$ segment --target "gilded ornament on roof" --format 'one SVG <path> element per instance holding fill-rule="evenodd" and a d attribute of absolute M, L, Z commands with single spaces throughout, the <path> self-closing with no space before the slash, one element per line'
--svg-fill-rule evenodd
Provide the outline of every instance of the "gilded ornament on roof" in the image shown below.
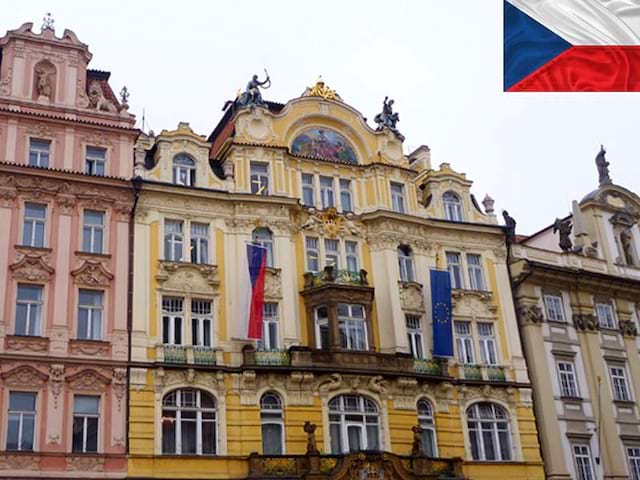
<path fill-rule="evenodd" d="M 315 96 L 320 97 L 324 99 L 336 100 L 341 101 L 341 99 L 335 90 L 328 87 L 322 79 L 320 76 L 313 87 L 308 87 L 303 96 Z"/>

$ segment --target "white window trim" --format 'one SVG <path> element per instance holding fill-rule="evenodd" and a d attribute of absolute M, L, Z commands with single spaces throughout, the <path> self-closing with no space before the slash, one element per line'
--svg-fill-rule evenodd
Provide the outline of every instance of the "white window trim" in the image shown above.
<path fill-rule="evenodd" d="M 551 293 L 543 293 L 543 305 L 546 319 L 550 321 L 560 322 L 567 323 L 567 318 L 564 306 L 564 300 L 562 294 L 558 295 Z M 557 300 L 559 300 L 559 311 L 562 317 L 562 319 L 551 318 L 549 306 L 549 302 L 553 303 Z M 553 308 L 555 308 L 556 304 Z"/>
<path fill-rule="evenodd" d="M 576 398 L 580 398 L 580 390 L 579 385 L 577 379 L 577 374 L 575 364 L 573 361 L 562 359 L 556 361 L 556 368 L 559 388 L 559 392 L 562 397 Z M 575 395 L 571 395 L 571 392 L 564 392 L 563 385 L 563 378 L 571 379 L 571 383 L 572 387 L 575 392 Z M 560 366 L 563 364 L 569 366 L 571 370 L 570 372 L 566 370 L 562 371 Z"/>
<path fill-rule="evenodd" d="M 286 434 L 285 429 L 284 406 L 283 396 L 276 392 L 272 391 L 267 391 L 260 395 L 260 402 L 261 426 L 271 424 L 280 425 L 281 429 L 281 445 L 282 455 L 286 454 Z M 279 397 L 280 403 L 280 410 L 272 409 L 264 409 L 262 405 L 262 398 L 268 394 L 275 395 Z M 263 412 L 275 413 L 279 413 L 280 417 L 277 419 L 273 418 L 265 419 L 261 416 Z"/>
<path fill-rule="evenodd" d="M 88 452 L 91 453 L 103 453 L 103 447 L 102 435 L 103 431 L 103 410 L 104 400 L 103 395 L 98 395 L 89 392 L 85 393 L 75 393 L 72 397 L 72 404 L 71 421 L 69 427 L 69 450 L 72 454 L 85 453 L 86 447 L 87 431 L 86 418 L 90 417 L 94 418 L 97 416 L 98 420 L 97 437 L 97 452 Z M 73 423 L 76 416 L 75 411 L 75 396 L 79 396 L 98 397 L 98 415 L 80 413 L 78 416 L 86 417 L 83 423 L 83 448 L 82 452 L 73 452 Z"/>
<path fill-rule="evenodd" d="M 208 263 L 205 265 L 215 265 L 215 260 L 213 254 L 215 252 L 214 241 L 215 235 L 212 235 L 213 228 L 209 220 L 197 218 L 187 220 L 171 216 L 163 217 L 161 236 L 160 240 L 162 247 L 162 259 L 165 261 L 188 263 L 194 264 L 191 261 L 191 244 L 192 236 L 191 232 L 192 224 L 198 224 L 207 225 L 208 229 L 208 244 L 207 251 Z M 166 231 L 166 225 L 167 221 L 182 222 L 182 257 L 178 260 L 168 260 L 165 243 Z"/>
<path fill-rule="evenodd" d="M 189 455 L 208 456 L 206 457 L 225 455 L 222 451 L 221 425 L 221 419 L 225 413 L 223 408 L 220 407 L 222 403 L 215 394 L 204 389 L 184 386 L 179 388 L 170 390 L 163 393 L 159 410 L 160 421 L 159 432 L 159 455 Z M 196 421 L 196 453 L 182 453 L 181 416 L 183 406 L 178 406 L 182 400 L 181 395 L 177 393 L 176 406 L 168 407 L 164 406 L 164 398 L 169 394 L 173 392 L 178 392 L 183 390 L 193 390 L 197 393 L 198 399 L 198 404 L 201 404 L 201 393 L 203 392 L 213 397 L 215 406 L 213 409 L 208 408 L 204 411 L 215 413 L 215 417 L 214 424 L 215 440 L 214 453 L 202 453 L 202 433 L 203 421 L 202 417 L 203 407 L 191 407 L 197 408 Z M 162 423 L 163 411 L 165 408 L 168 410 L 174 409 L 176 414 L 175 429 L 175 442 L 176 452 L 172 454 L 170 453 L 163 453 L 162 448 Z"/>
<path fill-rule="evenodd" d="M 22 221 L 20 225 L 21 230 L 20 231 L 21 246 L 27 246 L 35 248 L 46 248 L 49 243 L 48 241 L 48 226 L 50 223 L 50 213 L 51 209 L 49 203 L 44 203 L 29 201 L 24 201 L 21 206 L 22 209 L 21 216 Z M 28 244 L 25 241 L 24 236 L 25 224 L 28 218 L 32 224 L 32 227 L 37 223 L 43 223 L 43 246 L 35 246 L 35 228 L 32 228 L 32 236 Z M 26 204 L 40 205 L 45 207 L 45 215 L 43 220 L 35 217 L 26 217 Z"/>
<path fill-rule="evenodd" d="M 33 452 L 38 452 L 38 434 L 39 430 L 38 425 L 38 414 L 40 397 L 39 392 L 31 390 L 23 390 L 21 386 L 16 388 L 12 387 L 5 388 L 6 404 L 6 414 L 4 440 L 4 451 L 9 453 L 18 451 Z M 35 395 L 35 407 L 33 412 L 34 420 L 34 427 L 32 443 L 32 450 L 23 450 L 21 446 L 23 434 L 23 422 L 24 414 L 31 413 L 31 412 L 24 410 L 16 411 L 10 410 L 10 393 L 27 393 Z M 7 448 L 8 440 L 8 429 L 9 415 L 14 412 L 19 412 L 20 414 L 18 437 L 18 449 L 14 450 L 10 450 Z"/>
<path fill-rule="evenodd" d="M 110 151 L 109 147 L 87 144 L 83 144 L 83 150 L 84 154 L 83 163 L 83 171 L 87 174 L 98 176 L 108 176 L 111 174 L 108 168 L 108 161 L 110 157 Z M 90 173 L 87 170 L 87 164 L 89 160 L 94 162 L 93 170 L 97 170 L 98 161 L 104 163 L 104 174 Z M 105 150 L 104 158 L 92 157 L 89 156 L 89 149 L 94 149 Z"/>
<path fill-rule="evenodd" d="M 49 142 L 49 148 L 47 152 L 49 156 L 48 163 L 48 167 L 42 167 L 40 164 L 40 154 L 45 150 L 37 149 L 35 150 L 39 152 L 38 159 L 38 167 L 42 168 L 53 168 L 54 141 L 52 138 L 32 136 L 29 136 L 27 139 L 26 149 L 27 153 L 26 164 L 30 166 L 31 145 L 32 141 L 45 142 Z"/>
<path fill-rule="evenodd" d="M 327 425 L 330 427 L 326 428 L 329 448 L 328 451 L 333 454 L 338 452 L 331 452 L 331 425 L 338 423 L 340 427 L 340 441 L 342 448 L 341 454 L 349 454 L 348 429 L 349 426 L 359 426 L 361 431 L 361 438 L 364 451 L 369 448 L 366 427 L 367 426 L 366 417 L 375 417 L 377 420 L 377 427 L 378 445 L 380 450 L 384 451 L 385 440 L 383 434 L 383 424 L 384 412 L 380 407 L 379 403 L 370 397 L 357 394 L 344 393 L 333 397 L 327 405 L 328 420 Z M 358 396 L 361 408 L 357 411 L 348 411 L 344 409 L 342 396 Z M 364 406 L 364 399 L 371 401 L 376 407 L 376 412 L 366 412 Z M 348 421 L 344 418 L 350 414 L 362 416 L 363 418 L 362 422 Z M 340 398 L 340 407 L 336 410 L 331 410 L 330 403 L 336 398 Z M 333 414 L 340 417 L 338 422 L 333 422 L 329 419 Z"/>
<path fill-rule="evenodd" d="M 407 198 L 407 187 L 405 183 L 399 181 L 391 180 L 389 184 L 389 189 L 391 201 L 391 210 L 397 213 L 405 214 L 409 213 L 408 211 Z M 401 186 L 401 194 L 393 193 L 393 185 Z M 401 203 L 397 203 L 403 207 L 400 209 L 396 209 L 395 206 L 394 198 L 398 198 L 401 199 Z"/>
<path fill-rule="evenodd" d="M 318 261 L 319 269 L 317 273 L 323 271 L 326 265 L 326 256 L 325 239 L 338 241 L 338 246 L 339 270 L 346 270 L 347 263 L 346 246 L 346 241 L 356 242 L 358 255 L 358 264 L 360 268 L 363 268 L 361 252 L 362 252 L 362 244 L 357 238 L 348 238 L 350 237 L 331 239 L 321 235 L 309 235 L 304 237 L 304 252 L 305 272 L 312 272 L 309 265 L 307 253 L 308 250 L 306 240 L 308 238 L 313 238 L 317 240 L 318 244 L 317 250 L 315 250 L 318 254 Z"/>
<path fill-rule="evenodd" d="M 629 402 L 633 402 L 634 398 L 633 391 L 630 384 L 630 381 L 626 365 L 608 365 L 609 376 L 612 392 L 612 396 L 615 401 Z M 616 384 L 614 379 L 619 379 L 623 380 L 627 398 L 618 398 L 616 391 Z M 618 373 L 614 374 L 614 369 L 621 371 L 622 375 Z"/>
<path fill-rule="evenodd" d="M 87 338 L 82 338 L 82 340 L 87 340 L 102 341 L 105 337 L 105 325 L 106 321 L 105 314 L 106 309 L 105 306 L 107 303 L 106 299 L 107 291 L 105 290 L 96 290 L 88 288 L 79 288 L 77 291 L 77 329 L 76 331 L 79 335 L 80 325 L 80 311 L 82 307 L 88 311 L 87 318 Z M 80 291 L 82 290 L 88 291 L 94 293 L 98 293 L 101 295 L 102 305 L 80 305 Z M 92 338 L 93 325 L 94 321 L 94 311 L 100 311 L 100 327 L 99 338 Z M 78 334 L 76 338 L 81 339 Z"/>
<path fill-rule="evenodd" d="M 421 397 L 418 401 L 416 405 L 423 401 L 428 403 L 430 407 L 431 411 L 431 415 L 421 415 L 418 409 L 418 423 L 423 429 L 432 431 L 434 440 L 434 458 L 438 458 L 439 453 L 438 444 L 438 440 L 437 429 L 435 421 L 435 412 L 434 403 L 429 399 L 425 397 Z M 423 425 L 423 420 L 427 425 Z"/>
<path fill-rule="evenodd" d="M 260 196 L 267 196 L 272 194 L 272 170 L 270 162 L 261 161 L 255 160 L 249 160 L 249 173 L 248 177 L 249 181 L 249 185 L 248 192 L 253 195 Z M 267 177 L 267 187 L 263 191 L 267 193 L 260 192 L 260 189 L 264 186 L 261 179 L 258 189 L 258 192 L 254 193 L 252 191 L 252 185 L 254 184 L 252 177 L 254 175 L 252 172 L 252 165 L 259 165 L 266 166 L 266 174 L 256 174 L 261 178 L 263 178 L 263 175 Z M 259 183 L 255 183 L 257 185 Z"/>
<path fill-rule="evenodd" d="M 407 353 L 417 352 L 418 350 L 418 344 L 420 347 L 421 356 L 416 355 L 414 353 L 414 357 L 420 359 L 426 358 L 423 324 L 424 324 L 422 315 L 414 314 L 405 314 L 405 323 L 409 344 L 409 352 Z M 417 317 L 419 321 L 419 327 L 415 328 L 407 326 L 407 317 Z"/>
<path fill-rule="evenodd" d="M 589 443 L 571 443 L 571 453 L 574 465 L 573 465 L 575 470 L 576 478 L 578 478 L 578 457 L 588 459 L 588 463 L 590 471 L 589 475 L 591 478 L 586 480 L 596 480 L 596 470 L 594 464 L 593 457 Z M 577 454 L 576 448 L 586 448 L 586 453 Z"/>

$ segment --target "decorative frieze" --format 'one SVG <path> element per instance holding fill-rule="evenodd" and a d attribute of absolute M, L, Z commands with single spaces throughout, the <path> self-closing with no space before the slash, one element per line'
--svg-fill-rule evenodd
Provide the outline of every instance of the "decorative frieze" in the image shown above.
<path fill-rule="evenodd" d="M 92 340 L 74 339 L 69 339 L 69 353 L 72 355 L 81 355 L 95 357 L 105 357 L 109 356 L 111 349 L 111 345 L 109 342 Z"/>
<path fill-rule="evenodd" d="M 15 262 L 9 266 L 11 274 L 14 279 L 32 282 L 48 282 L 54 273 L 54 268 L 50 266 L 50 259 L 52 250 L 47 248 L 34 248 L 19 246 L 15 246 L 17 257 Z"/>
<path fill-rule="evenodd" d="M 110 379 L 95 371 L 90 369 L 86 369 L 66 378 L 71 390 L 97 392 L 104 392 L 107 386 L 111 381 Z"/>
<path fill-rule="evenodd" d="M 35 454 L 22 454 L 0 453 L 0 470 L 31 471 L 39 469 L 39 456 Z"/>
<path fill-rule="evenodd" d="M 91 287 L 101 287 L 105 288 L 109 286 L 114 277 L 112 273 L 107 270 L 102 261 L 89 258 L 85 258 L 81 266 L 72 271 L 71 274 L 74 278 L 75 283 L 79 285 Z"/>
<path fill-rule="evenodd" d="M 66 464 L 66 470 L 71 471 L 98 472 L 104 472 L 105 458 L 101 456 L 95 456 L 79 455 L 77 456 L 68 456 L 65 458 Z"/>
<path fill-rule="evenodd" d="M 7 335 L 5 338 L 5 347 L 7 351 L 23 352 L 46 353 L 49 349 L 49 339 L 45 337 L 27 336 L 23 336 Z"/>

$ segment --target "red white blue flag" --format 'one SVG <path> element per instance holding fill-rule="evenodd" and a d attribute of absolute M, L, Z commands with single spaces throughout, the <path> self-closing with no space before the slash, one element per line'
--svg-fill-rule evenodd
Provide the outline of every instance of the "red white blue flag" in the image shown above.
<path fill-rule="evenodd" d="M 243 309 L 247 312 L 248 318 L 248 327 L 247 338 L 258 339 L 262 338 L 263 309 L 264 301 L 265 274 L 266 270 L 267 251 L 264 247 L 254 244 L 247 244 L 246 250 L 247 256 L 248 270 L 245 274 L 245 279 L 243 289 L 247 299 Z"/>
<path fill-rule="evenodd" d="M 504 90 L 511 92 L 531 91 L 536 92 L 578 92 L 582 91 L 603 92 L 621 92 L 640 91 L 640 2 L 636 0 L 504 0 Z"/>

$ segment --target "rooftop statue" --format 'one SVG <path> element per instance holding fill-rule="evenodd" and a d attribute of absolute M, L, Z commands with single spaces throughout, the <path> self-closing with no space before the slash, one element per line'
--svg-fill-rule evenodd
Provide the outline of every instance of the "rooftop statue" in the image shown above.
<path fill-rule="evenodd" d="M 377 114 L 374 118 L 374 122 L 378 125 L 377 130 L 379 131 L 386 127 L 387 128 L 400 137 L 403 138 L 397 129 L 396 125 L 399 120 L 399 115 L 397 112 L 393 112 L 393 108 L 394 100 L 387 97 L 389 96 L 385 96 L 383 103 L 383 108 L 381 113 Z"/>
<path fill-rule="evenodd" d="M 506 229 L 505 233 L 506 237 L 508 243 L 512 243 L 515 238 L 516 226 L 516 222 L 514 218 L 510 216 L 508 212 L 505 209 L 502 214 L 505 222 Z"/>
<path fill-rule="evenodd" d="M 244 107 L 253 105 L 264 106 L 265 104 L 260 91 L 260 88 L 266 89 L 271 86 L 271 81 L 268 73 L 265 68 L 265 73 L 266 77 L 264 81 L 259 81 L 257 74 L 254 74 L 251 80 L 247 84 L 245 91 L 237 99 L 239 106 Z"/>
<path fill-rule="evenodd" d="M 567 252 L 571 250 L 573 246 L 571 238 L 571 234 L 573 226 L 570 219 L 563 220 L 556 218 L 556 219 L 553 225 L 553 234 L 557 231 L 559 232 L 559 245 L 563 252 Z"/>
<path fill-rule="evenodd" d="M 605 159 L 606 151 L 601 144 L 601 148 L 595 160 L 598 171 L 599 177 L 599 186 L 607 185 L 612 183 L 609 173 L 609 168 L 610 163 Z"/>

